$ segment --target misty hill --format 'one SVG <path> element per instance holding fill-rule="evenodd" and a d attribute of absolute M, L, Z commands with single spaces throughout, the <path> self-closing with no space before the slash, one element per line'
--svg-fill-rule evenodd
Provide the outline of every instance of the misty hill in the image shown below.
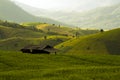
<path fill-rule="evenodd" d="M 70 24 L 78 26 L 84 28 L 98 28 L 111 29 L 119 27 L 120 23 L 119 24 L 120 18 L 120 4 L 118 4 L 110 6 L 105 7 L 97 8 L 96 9 L 84 12 L 80 13 L 82 12 L 68 11 L 54 11 L 39 9 L 28 6 L 27 6 L 23 4 L 18 3 L 25 10 L 34 15 L 41 16 L 45 16 L 55 19 L 59 21 L 62 21 L 68 24 Z"/>
<path fill-rule="evenodd" d="M 68 18 L 69 19 L 68 22 L 65 23 L 73 23 L 71 24 L 76 25 L 80 27 L 87 28 L 96 28 L 101 29 L 99 28 L 109 29 L 118 28 L 120 25 L 119 20 L 120 22 L 120 15 L 119 17 L 120 13 L 120 4 L 115 5 L 106 7 L 96 8 L 96 9 L 81 13 L 72 12 L 71 15 L 65 16 L 59 19 L 65 22 L 66 19 L 66 22 Z"/>
<path fill-rule="evenodd" d="M 119 27 L 120 25 L 119 20 L 120 22 L 120 15 L 119 17 L 120 13 L 120 4 L 117 4 L 117 5 L 106 7 L 98 8 L 94 10 L 84 13 L 80 14 L 80 15 L 79 19 L 75 18 L 77 22 L 80 22 L 75 24 L 77 24 L 81 27 L 95 28 L 99 28 L 110 29 Z"/>
<path fill-rule="evenodd" d="M 63 53 L 74 54 L 120 54 L 120 36 L 119 38 L 120 33 L 120 29 L 113 29 L 115 30 L 108 31 L 101 33 L 99 33 L 92 35 L 81 37 L 76 39 L 76 38 L 63 43 L 57 46 L 57 48 L 61 49 Z"/>
<path fill-rule="evenodd" d="M 54 24 L 52 23 L 57 24 L 63 24 L 61 23 L 56 21 L 48 18 L 40 17 L 36 17 L 28 13 L 19 7 L 14 3 L 9 0 L 0 0 L 0 19 L 3 20 L 7 20 L 15 22 L 38 22 L 49 23 Z"/>

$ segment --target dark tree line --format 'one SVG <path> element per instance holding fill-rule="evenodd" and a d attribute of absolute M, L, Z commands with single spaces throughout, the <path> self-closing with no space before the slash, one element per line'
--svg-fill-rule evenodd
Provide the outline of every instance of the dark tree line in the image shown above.
<path fill-rule="evenodd" d="M 23 27 L 23 26 L 16 23 L 8 22 L 9 21 L 4 21 L 0 20 L 0 25 L 10 27 L 16 28 L 19 27 Z"/>

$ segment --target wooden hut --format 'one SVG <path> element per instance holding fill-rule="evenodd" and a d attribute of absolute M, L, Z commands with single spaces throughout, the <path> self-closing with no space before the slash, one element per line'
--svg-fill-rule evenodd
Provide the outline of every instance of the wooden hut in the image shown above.
<path fill-rule="evenodd" d="M 27 46 L 21 49 L 22 52 L 25 53 L 39 54 L 46 54 L 55 53 L 55 55 L 58 50 L 53 47 L 54 46 L 46 45 L 30 45 L 28 46 Z"/>

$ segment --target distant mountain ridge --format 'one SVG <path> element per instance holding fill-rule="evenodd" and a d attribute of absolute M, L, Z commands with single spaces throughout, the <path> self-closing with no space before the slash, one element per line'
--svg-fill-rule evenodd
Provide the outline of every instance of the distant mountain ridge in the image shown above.
<path fill-rule="evenodd" d="M 111 29 L 119 27 L 120 25 L 119 20 L 120 22 L 120 4 L 117 4 L 105 7 L 97 8 L 96 9 L 84 12 L 80 13 L 82 12 L 77 12 L 73 11 L 69 12 L 63 11 L 49 11 L 41 9 L 33 8 L 33 6 L 31 11 L 29 8 L 31 6 L 27 6 L 23 4 L 17 3 L 20 5 L 25 9 L 23 10 L 27 10 L 30 13 L 37 16 L 45 16 L 55 19 L 59 21 L 62 21 L 68 24 L 76 25 L 76 26 L 84 28 L 98 28 Z"/>
<path fill-rule="evenodd" d="M 42 17 L 36 17 L 28 13 L 19 7 L 13 2 L 9 0 L 0 0 L 0 19 L 3 20 L 8 20 L 14 22 L 41 22 L 46 23 L 57 24 L 61 24 L 65 25 L 65 24 L 51 19 Z"/>

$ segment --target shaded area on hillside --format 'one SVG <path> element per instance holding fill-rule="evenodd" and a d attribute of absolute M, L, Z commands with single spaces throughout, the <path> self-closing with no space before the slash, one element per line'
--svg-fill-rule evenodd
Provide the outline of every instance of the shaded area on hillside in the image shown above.
<path fill-rule="evenodd" d="M 106 48 L 107 46 L 108 53 L 113 54 L 120 54 L 120 42 L 116 41 L 118 42 L 114 41 L 108 41 L 110 42 L 105 42 Z"/>
<path fill-rule="evenodd" d="M 40 45 L 40 44 L 44 45 L 48 45 L 55 46 L 63 42 L 73 38 L 77 38 L 76 37 L 85 35 L 97 33 L 99 31 L 97 30 L 83 30 L 78 28 L 74 28 L 66 27 L 61 25 L 51 24 L 43 23 L 39 22 L 25 23 L 20 24 L 11 22 L 5 21 L 0 20 L 0 49 L 5 50 L 19 50 L 23 47 L 27 45 Z"/>
<path fill-rule="evenodd" d="M 120 28 L 116 29 L 115 29 L 108 31 L 104 32 L 90 35 L 76 38 L 76 39 L 69 40 L 63 43 L 60 43 L 62 44 L 55 46 L 58 48 L 62 50 L 61 53 L 66 52 L 64 53 L 71 54 L 120 54 L 120 36 L 119 38 L 120 32 Z"/>

